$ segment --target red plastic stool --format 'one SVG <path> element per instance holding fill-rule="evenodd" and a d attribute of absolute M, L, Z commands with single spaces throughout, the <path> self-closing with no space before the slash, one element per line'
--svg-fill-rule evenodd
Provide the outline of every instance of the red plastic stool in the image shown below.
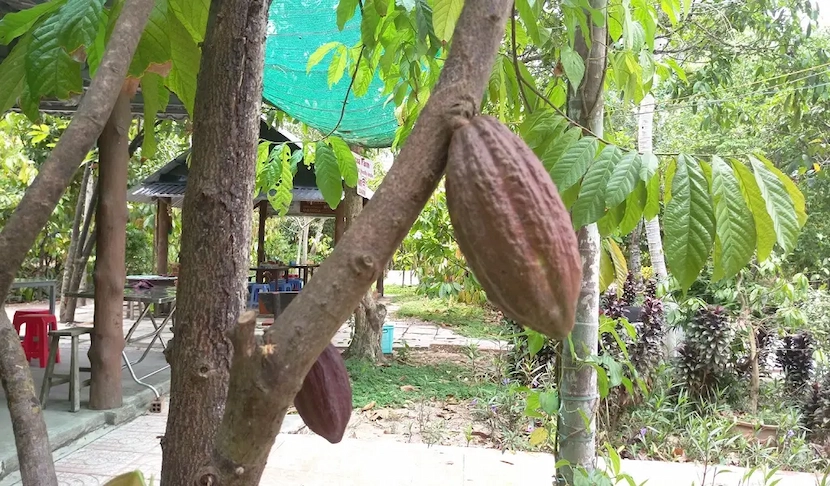
<path fill-rule="evenodd" d="M 19 334 L 22 326 L 26 325 L 26 333 L 22 344 L 27 358 L 26 360 L 39 359 L 40 368 L 45 368 L 49 355 L 49 345 L 48 334 L 49 330 L 57 330 L 57 321 L 56 316 L 48 313 L 38 314 L 24 312 L 21 315 L 15 314 L 13 325 Z M 58 350 L 56 357 L 56 362 L 60 364 L 60 354 Z"/>

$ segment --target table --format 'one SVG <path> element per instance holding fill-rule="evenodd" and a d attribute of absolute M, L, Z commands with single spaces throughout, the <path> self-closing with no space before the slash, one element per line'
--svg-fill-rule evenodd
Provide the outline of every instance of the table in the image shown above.
<path fill-rule="evenodd" d="M 301 271 L 304 285 L 308 283 L 308 279 L 313 275 L 314 269 L 318 268 L 320 264 L 302 265 L 272 265 L 265 264 L 255 267 L 251 267 L 250 270 L 256 272 L 258 277 L 261 272 L 283 272 L 285 278 L 287 279 L 289 270 L 293 269 L 297 269 Z"/>
<path fill-rule="evenodd" d="M 126 350 L 122 351 L 122 358 L 124 362 L 122 369 L 126 367 L 134 381 L 138 384 L 152 390 L 157 398 L 161 397 L 158 390 L 151 385 L 142 381 L 169 368 L 169 364 L 140 377 L 136 376 L 133 367 L 143 361 L 157 340 L 161 343 L 163 349 L 166 350 L 167 346 L 160 334 L 170 324 L 174 324 L 174 318 L 176 307 L 176 289 L 172 287 L 156 287 L 145 290 L 138 290 L 127 287 L 124 291 L 124 301 L 139 303 L 142 307 L 140 314 L 125 336 L 125 344 L 132 344 L 152 336 L 152 338 L 139 359 L 131 362 L 126 354 Z M 171 304 L 170 312 L 159 325 L 149 309 L 154 305 Z M 149 318 L 155 330 L 138 337 L 132 337 L 140 323 L 145 317 Z M 88 291 L 67 293 L 67 296 L 79 298 L 89 298 L 94 299 L 94 290 L 86 290 Z"/>
<path fill-rule="evenodd" d="M 15 279 L 12 284 L 11 289 L 20 288 L 47 288 L 49 292 L 49 314 L 55 314 L 56 300 L 56 280 L 28 279 Z"/>
<path fill-rule="evenodd" d="M 166 287 L 175 286 L 177 282 L 177 276 L 151 275 L 130 275 L 126 277 L 127 284 L 131 285 L 135 284 L 143 280 L 148 282 L 157 287 Z"/>

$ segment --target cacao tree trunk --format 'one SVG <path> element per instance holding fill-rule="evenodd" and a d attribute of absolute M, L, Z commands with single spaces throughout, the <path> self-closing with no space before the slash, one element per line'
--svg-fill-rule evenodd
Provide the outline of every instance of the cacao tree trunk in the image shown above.
<path fill-rule="evenodd" d="M 209 18 L 202 53 L 194 111 L 193 154 L 182 211 L 182 231 L 178 287 L 176 331 L 169 353 L 172 370 L 170 411 L 164 444 L 161 485 L 232 484 L 224 481 L 214 482 L 218 474 L 212 465 L 215 435 L 225 408 L 233 350 L 228 334 L 245 308 L 246 288 L 252 237 L 252 217 L 256 154 L 259 131 L 268 0 L 215 0 L 210 3 Z M 258 423 L 263 419 L 255 414 L 247 414 L 245 420 Z M 251 481 L 240 484 L 257 484 Z"/>
<path fill-rule="evenodd" d="M 86 164 L 81 182 L 79 188 L 71 233 L 70 243 L 65 260 L 64 265 L 60 288 L 60 313 L 61 321 L 65 323 L 66 309 L 66 293 L 72 279 L 72 273 L 75 267 L 74 263 L 83 246 L 83 241 L 79 242 L 81 234 L 81 227 L 86 211 L 86 195 L 89 181 L 91 177 L 92 169 L 93 165 L 91 161 Z"/>
<path fill-rule="evenodd" d="M 98 137 L 114 105 L 140 37 L 154 4 L 153 0 L 133 0 L 125 4 L 115 24 L 110 41 L 107 45 L 100 66 L 70 123 L 15 210 L 0 232 L 0 274 L 0 302 L 4 302 L 16 274 L 26 255 L 45 225 L 80 164 Z M 0 305 L 0 381 L 4 387 L 16 442 L 22 482 L 26 486 L 51 486 L 57 484 L 45 423 L 38 403 L 30 370 L 17 335 Z"/>
<path fill-rule="evenodd" d="M 569 485 L 574 483 L 574 470 L 579 467 L 591 472 L 596 466 L 595 421 L 595 411 L 600 398 L 598 393 L 596 372 L 592 366 L 585 364 L 584 360 L 597 354 L 599 330 L 599 298 L 600 236 L 595 223 L 581 229 L 577 234 L 583 273 L 582 287 L 576 309 L 575 326 L 569 338 L 573 345 L 562 345 L 560 389 L 561 411 L 559 416 L 558 439 L 559 449 L 557 459 L 568 463 L 557 471 L 558 482 Z M 575 49 L 581 56 L 586 67 L 582 84 L 578 87 L 571 87 L 568 106 L 570 116 L 598 136 L 602 136 L 604 106 L 603 87 L 607 65 L 606 49 L 607 25 L 597 26 L 591 23 L 591 46 L 586 44 L 580 32 L 576 32 Z M 607 5 L 607 0 L 589 0 L 590 6 L 603 12 Z"/>
<path fill-rule="evenodd" d="M 451 48 L 438 82 L 395 163 L 371 201 L 349 231 L 340 238 L 332 254 L 320 267 L 304 289 L 279 316 L 263 337 L 261 346 L 254 335 L 255 323 L 252 311 L 242 316 L 232 335 L 234 349 L 228 397 L 211 460 L 196 479 L 203 484 L 237 486 L 258 484 L 284 416 L 313 364 L 377 278 L 384 265 L 404 238 L 438 184 L 445 168 L 449 142 L 454 122 L 459 116 L 469 118 L 479 107 L 505 27 L 511 2 L 507 0 L 479 0 L 465 3 L 460 14 Z M 248 47 L 260 37 L 248 35 Z M 227 130 L 215 136 L 227 141 Z M 262 57 L 251 62 L 261 69 Z M 194 451 L 179 451 L 190 455 Z"/>
<path fill-rule="evenodd" d="M 99 184 L 98 207 L 96 215 L 97 253 L 94 275 L 94 329 L 90 348 L 88 354 L 92 370 L 91 377 L 89 407 L 94 410 L 106 410 L 120 407 L 122 403 L 122 362 L 121 353 L 124 347 L 123 322 L 123 298 L 126 275 L 125 265 L 127 210 L 126 192 L 128 183 L 129 147 L 129 131 L 131 123 L 131 94 L 122 90 L 99 139 Z"/>

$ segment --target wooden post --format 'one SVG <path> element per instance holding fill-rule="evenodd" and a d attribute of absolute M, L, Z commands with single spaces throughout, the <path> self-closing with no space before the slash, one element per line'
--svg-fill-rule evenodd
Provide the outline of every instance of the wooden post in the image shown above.
<path fill-rule="evenodd" d="M 168 274 L 169 233 L 172 226 L 172 219 L 170 213 L 170 204 L 169 199 L 163 198 L 159 198 L 157 202 L 156 226 L 157 230 L 156 253 L 157 258 L 156 265 L 156 272 L 159 276 Z"/>
<path fill-rule="evenodd" d="M 257 266 L 260 266 L 265 260 L 265 233 L 268 205 L 268 201 L 263 201 L 259 203 L 258 245 L 257 248 Z M 264 273 L 260 271 L 256 271 L 256 279 L 257 283 L 263 283 L 264 277 Z"/>

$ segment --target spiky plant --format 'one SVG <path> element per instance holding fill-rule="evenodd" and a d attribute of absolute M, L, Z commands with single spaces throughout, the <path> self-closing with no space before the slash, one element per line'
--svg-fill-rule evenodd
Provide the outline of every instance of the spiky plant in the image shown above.
<path fill-rule="evenodd" d="M 686 385 L 690 392 L 701 397 L 710 396 L 715 390 L 718 383 L 725 375 L 729 365 L 731 356 L 731 343 L 734 337 L 734 331 L 730 325 L 726 310 L 719 306 L 710 306 L 698 310 L 686 325 L 686 336 L 684 341 L 678 349 L 678 355 L 677 369 L 681 379 Z"/>
<path fill-rule="evenodd" d="M 656 298 L 646 297 L 643 305 L 642 322 L 637 325 L 637 341 L 631 353 L 631 360 L 640 376 L 650 382 L 651 376 L 662 361 L 664 348 L 663 341 L 665 334 L 665 319 L 662 301 Z"/>
<path fill-rule="evenodd" d="M 805 331 L 800 333 L 784 336 L 781 348 L 777 350 L 776 354 L 779 365 L 783 368 L 785 375 L 785 384 L 788 394 L 797 397 L 801 395 L 813 372 L 813 341 L 812 336 Z"/>
<path fill-rule="evenodd" d="M 629 306 L 633 306 L 635 303 L 637 295 L 637 284 L 634 275 L 630 272 L 629 272 L 624 283 L 622 297 L 623 305 Z"/>
<path fill-rule="evenodd" d="M 644 295 L 647 298 L 657 298 L 657 281 L 653 278 L 648 280 L 645 284 Z"/>

